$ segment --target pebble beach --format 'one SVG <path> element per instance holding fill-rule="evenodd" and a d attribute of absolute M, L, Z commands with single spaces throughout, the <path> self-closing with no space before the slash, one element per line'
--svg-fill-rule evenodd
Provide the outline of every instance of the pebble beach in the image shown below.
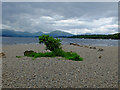
<path fill-rule="evenodd" d="M 4 52 L 6 56 L 5 58 L 2 58 L 2 87 L 5 88 L 117 88 L 118 86 L 118 47 L 116 46 L 96 46 L 96 48 L 89 48 L 89 46 L 82 46 L 66 45 L 62 45 L 63 50 L 68 51 L 76 52 L 78 54 L 85 60 L 81 61 L 77 61 L 67 60 L 65 58 L 59 57 L 52 58 L 48 57 L 44 57 L 38 58 L 34 60 L 30 57 L 26 57 L 16 58 L 16 56 L 24 56 L 24 51 L 28 50 L 32 50 L 36 52 L 46 52 L 45 47 L 45 45 L 35 44 L 18 44 L 16 45 L 3 45 L 2 48 L 2 52 Z M 99 51 L 100 48 L 104 49 L 102 50 L 104 51 Z"/>

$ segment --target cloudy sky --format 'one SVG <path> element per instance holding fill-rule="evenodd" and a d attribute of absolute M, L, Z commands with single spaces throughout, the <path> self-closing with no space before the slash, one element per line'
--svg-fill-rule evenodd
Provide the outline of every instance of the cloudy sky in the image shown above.
<path fill-rule="evenodd" d="M 109 34 L 118 32 L 118 3 L 116 2 L 95 2 L 84 2 L 86 3 L 80 2 L 75 2 L 77 3 L 69 2 L 56 2 L 58 3 L 52 2 L 30 2 L 32 3 L 24 2 L 3 2 L 2 5 L 2 28 L 4 29 L 8 29 L 12 30 L 19 31 L 36 32 L 41 31 L 46 33 L 57 30 L 68 32 L 74 34 L 94 33 L 99 34 Z"/>

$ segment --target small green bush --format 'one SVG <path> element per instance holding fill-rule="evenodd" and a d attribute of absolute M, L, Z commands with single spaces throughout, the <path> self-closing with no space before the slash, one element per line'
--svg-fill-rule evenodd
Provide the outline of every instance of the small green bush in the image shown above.
<path fill-rule="evenodd" d="M 37 58 L 40 57 L 51 57 L 60 56 L 70 60 L 77 61 L 81 61 L 84 59 L 80 57 L 77 53 L 71 52 L 66 52 L 61 49 L 55 49 L 55 50 L 51 52 L 39 53 L 31 53 L 26 55 L 26 56 L 31 57 Z"/>
<path fill-rule="evenodd" d="M 61 43 L 61 40 L 57 38 L 58 39 L 53 39 L 55 38 L 48 36 L 50 35 L 42 35 L 44 36 L 39 36 L 39 43 L 44 43 L 46 45 L 46 49 L 51 50 L 49 51 L 54 51 L 54 49 L 61 49 L 60 45 L 61 45 L 60 41 Z"/>
<path fill-rule="evenodd" d="M 67 52 L 65 58 L 69 59 L 70 60 L 78 61 L 82 61 L 84 59 L 82 58 L 76 53 L 75 53 L 71 52 L 73 53 Z"/>
<path fill-rule="evenodd" d="M 38 53 L 37 53 L 33 51 L 25 51 L 27 52 L 23 55 L 30 57 L 36 58 L 41 57 L 51 57 L 60 56 L 70 60 L 78 61 L 82 61 L 84 59 L 80 57 L 77 53 L 71 52 L 67 52 L 63 51 L 60 45 L 62 44 L 60 42 L 62 41 L 59 39 L 53 39 L 55 38 L 48 36 L 50 35 L 42 35 L 44 36 L 39 36 L 39 43 L 44 43 L 46 45 L 46 49 L 48 49 L 52 52 Z"/>
<path fill-rule="evenodd" d="M 54 49 L 56 50 L 52 51 L 53 52 L 55 56 L 60 56 L 65 57 L 65 51 L 64 51 L 61 49 Z"/>
<path fill-rule="evenodd" d="M 43 53 L 36 53 L 34 56 L 35 58 L 40 57 L 55 57 L 55 55 L 51 52 L 47 52 Z"/>
<path fill-rule="evenodd" d="M 77 53 L 71 52 L 66 52 L 61 49 L 57 49 L 54 51 L 52 52 L 55 53 L 56 56 L 60 56 L 70 60 L 81 61 L 84 59 L 80 57 Z"/>
<path fill-rule="evenodd" d="M 55 57 L 54 53 L 50 52 L 40 53 L 34 53 L 36 52 L 32 53 L 25 55 L 25 56 L 37 58 L 40 57 Z"/>
<path fill-rule="evenodd" d="M 22 58 L 22 56 L 16 56 L 16 58 Z"/>

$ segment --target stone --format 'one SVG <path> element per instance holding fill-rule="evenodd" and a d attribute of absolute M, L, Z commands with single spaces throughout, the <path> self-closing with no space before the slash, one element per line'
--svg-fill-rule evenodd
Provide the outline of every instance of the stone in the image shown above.
<path fill-rule="evenodd" d="M 88 46 L 84 46 L 86 48 L 90 48 Z"/>
<path fill-rule="evenodd" d="M 34 51 L 32 50 L 28 51 L 28 50 L 24 52 L 25 57 L 26 56 L 32 53 L 34 53 Z"/>
<path fill-rule="evenodd" d="M 90 49 L 96 49 L 96 47 L 90 47 Z"/>
<path fill-rule="evenodd" d="M 81 45 L 74 43 L 70 43 L 70 45 L 79 46 Z"/>
<path fill-rule="evenodd" d="M 100 60 L 102 56 L 99 56 L 99 58 Z"/>
<path fill-rule="evenodd" d="M 5 53 L 1 52 L 0 54 L 0 58 L 6 58 L 6 57 Z"/>
<path fill-rule="evenodd" d="M 104 49 L 100 48 L 99 47 L 98 51 L 104 51 Z"/>

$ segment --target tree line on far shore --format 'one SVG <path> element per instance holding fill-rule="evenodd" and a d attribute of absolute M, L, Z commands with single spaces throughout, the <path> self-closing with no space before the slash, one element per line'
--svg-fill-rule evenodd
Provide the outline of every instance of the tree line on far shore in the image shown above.
<path fill-rule="evenodd" d="M 102 35 L 97 34 L 89 35 L 76 35 L 68 37 L 69 38 L 79 38 L 92 39 L 120 39 L 120 33 L 117 33 L 115 34 L 104 35 L 100 34 Z"/>

